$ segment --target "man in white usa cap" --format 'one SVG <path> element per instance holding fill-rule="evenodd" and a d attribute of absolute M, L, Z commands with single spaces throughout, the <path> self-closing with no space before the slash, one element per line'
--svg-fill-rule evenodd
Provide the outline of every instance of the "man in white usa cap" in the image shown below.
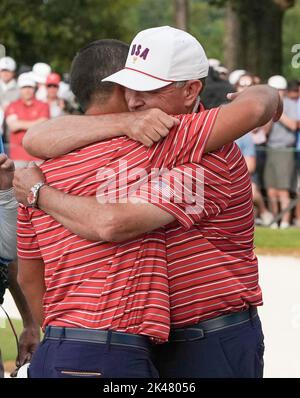
<path fill-rule="evenodd" d="M 94 198 L 76 198 L 44 185 L 37 203 L 39 207 L 65 226 L 79 235 L 88 239 L 118 242 L 131 240 L 137 237 L 147 240 L 147 232 L 165 226 L 165 244 L 170 297 L 170 312 L 171 330 L 169 343 L 156 347 L 157 366 L 162 377 L 262 377 L 263 337 L 256 307 L 262 304 L 257 275 L 257 260 L 253 252 L 253 226 L 251 185 L 244 160 L 235 144 L 221 145 L 281 114 L 281 104 L 276 90 L 263 86 L 252 87 L 235 98 L 231 104 L 207 111 L 199 104 L 199 98 L 208 69 L 208 63 L 202 46 L 188 33 L 169 27 L 160 27 L 140 32 L 131 43 L 125 67 L 120 71 L 104 79 L 103 82 L 114 82 L 126 87 L 125 94 L 129 110 L 138 111 L 156 107 L 168 113 L 179 114 L 180 125 L 173 128 L 165 139 L 166 133 L 162 128 L 151 132 L 149 142 L 161 141 L 145 151 L 153 168 L 165 169 L 163 173 L 138 189 L 135 194 L 143 203 L 124 203 L 92 205 Z M 65 118 L 55 121 L 56 131 L 51 135 L 52 147 L 55 141 L 56 155 L 70 151 L 84 142 L 95 142 L 100 138 L 92 124 L 102 118 L 78 117 L 72 133 L 64 130 L 70 140 L 58 141 L 58 121 L 60 127 L 73 119 Z M 191 188 L 196 204 L 192 210 L 188 198 L 182 198 L 178 201 L 166 169 L 187 174 L 192 180 Z M 26 203 L 26 198 L 22 197 L 22 192 L 28 192 L 33 184 L 44 180 L 38 168 L 20 172 L 15 183 L 21 202 Z M 33 151 L 40 156 L 45 156 L 40 144 L 46 142 L 41 135 L 43 128 L 35 128 L 31 135 L 34 140 Z M 203 188 L 202 203 L 197 202 L 197 186 Z M 206 150 L 214 150 L 222 145 L 221 150 L 204 155 Z M 148 200 L 151 188 L 155 201 Z M 115 115 L 116 124 L 122 115 Z M 203 171 L 202 176 L 197 175 L 199 168 Z"/>
<path fill-rule="evenodd" d="M 165 26 L 166 27 L 148 29 L 139 33 L 136 37 L 131 45 L 125 67 L 124 69 L 102 80 L 105 81 L 112 81 L 133 90 L 146 91 L 156 90 L 169 85 L 174 82 L 198 79 L 207 77 L 209 65 L 205 52 L 200 44 L 194 37 L 187 33 L 180 30 Z M 187 63 L 187 59 L 191 60 Z"/>

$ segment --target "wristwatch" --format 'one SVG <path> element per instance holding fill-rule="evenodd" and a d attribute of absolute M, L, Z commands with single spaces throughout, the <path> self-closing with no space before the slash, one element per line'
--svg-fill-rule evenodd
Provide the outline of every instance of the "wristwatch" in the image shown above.
<path fill-rule="evenodd" d="M 37 203 L 38 201 L 39 191 L 45 184 L 45 182 L 38 182 L 31 188 L 29 193 L 27 197 L 27 203 L 28 203 L 27 207 L 39 208 L 38 207 Z"/>

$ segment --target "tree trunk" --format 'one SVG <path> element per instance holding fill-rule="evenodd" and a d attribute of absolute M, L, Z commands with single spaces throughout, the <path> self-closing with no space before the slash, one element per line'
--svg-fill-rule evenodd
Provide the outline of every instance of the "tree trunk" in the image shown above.
<path fill-rule="evenodd" d="M 288 1 L 270 0 L 245 0 L 241 1 L 233 0 L 228 0 L 227 4 L 226 23 L 225 52 L 225 61 L 230 70 L 241 68 L 256 74 L 265 79 L 274 74 L 280 74 L 282 70 L 282 26 L 283 16 L 286 9 L 294 4 L 293 0 Z"/>
<path fill-rule="evenodd" d="M 187 31 L 188 29 L 188 0 L 174 0 L 174 5 L 175 23 L 176 27 L 183 30 Z"/>
<path fill-rule="evenodd" d="M 228 1 L 226 9 L 225 28 L 225 64 L 229 70 L 233 70 L 239 68 L 241 63 L 241 51 L 242 47 L 241 42 L 241 29 L 239 17 L 238 13 L 234 9 L 232 2 Z"/>

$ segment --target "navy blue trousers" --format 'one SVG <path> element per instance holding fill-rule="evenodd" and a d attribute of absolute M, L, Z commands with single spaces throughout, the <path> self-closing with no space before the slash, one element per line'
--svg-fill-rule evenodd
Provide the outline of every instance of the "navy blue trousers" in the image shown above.
<path fill-rule="evenodd" d="M 58 340 L 44 339 L 39 346 L 33 356 L 28 372 L 30 378 L 158 378 L 158 373 L 152 361 L 150 351 L 138 348 L 125 347 L 114 345 L 108 343 L 104 344 L 65 340 Z"/>
<path fill-rule="evenodd" d="M 263 377 L 263 367 L 264 339 L 260 321 L 258 316 L 240 325 L 236 325 L 220 331 L 208 333 L 204 338 L 190 342 L 167 343 L 156 347 L 155 352 L 155 363 L 161 377 L 174 378 L 259 378 Z"/>

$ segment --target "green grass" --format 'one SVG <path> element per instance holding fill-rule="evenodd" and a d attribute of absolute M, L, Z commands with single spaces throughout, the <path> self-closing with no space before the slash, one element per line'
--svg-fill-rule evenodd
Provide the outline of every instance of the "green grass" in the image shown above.
<path fill-rule="evenodd" d="M 278 251 L 285 254 L 297 252 L 300 252 L 300 228 L 291 228 L 284 230 L 273 230 L 269 228 L 257 227 L 255 234 L 255 246 L 259 251 L 264 250 L 274 252 Z"/>
<path fill-rule="evenodd" d="M 15 361 L 17 354 L 16 344 L 14 336 L 8 321 L 1 317 L 5 315 L 1 309 L 0 332 L 0 347 L 3 361 Z M 20 334 L 23 328 L 22 321 L 20 320 L 12 320 L 15 328 L 18 335 Z"/>

